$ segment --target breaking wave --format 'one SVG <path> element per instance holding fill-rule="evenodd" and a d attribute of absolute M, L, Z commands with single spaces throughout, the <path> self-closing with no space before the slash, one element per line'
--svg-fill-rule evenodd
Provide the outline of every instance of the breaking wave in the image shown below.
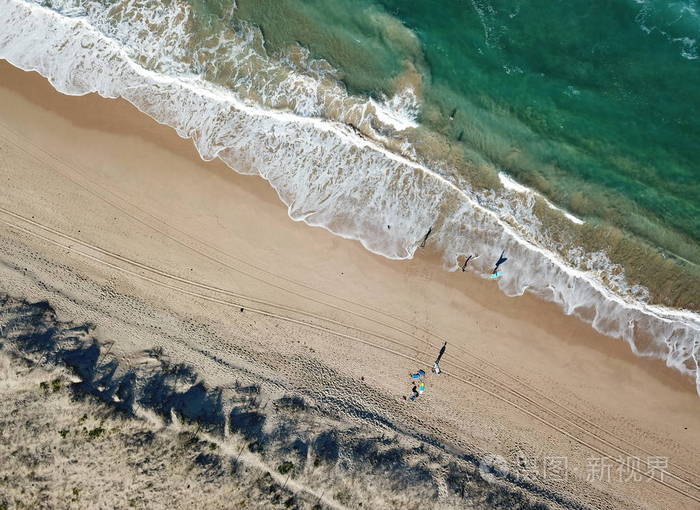
<path fill-rule="evenodd" d="M 622 268 L 612 263 L 605 253 L 563 246 L 550 236 L 533 209 L 545 199 L 501 174 L 501 187 L 489 191 L 477 190 L 466 177 L 438 158 L 428 158 L 411 144 L 422 128 L 416 121 L 420 106 L 420 84 L 408 85 L 392 97 L 378 100 L 349 95 L 326 62 L 313 60 L 302 47 L 280 57 L 266 55 L 259 30 L 241 25 L 198 35 L 194 16 L 187 3 L 123 0 L 109 4 L 96 1 L 67 0 L 38 3 L 27 0 L 0 0 L 0 56 L 19 68 L 41 72 L 62 94 L 81 95 L 93 92 L 109 98 L 124 98 L 150 117 L 175 129 L 180 136 L 192 139 L 203 160 L 221 159 L 237 172 L 259 175 L 268 181 L 286 205 L 291 218 L 361 242 L 366 249 L 392 259 L 411 259 L 427 230 L 432 227 L 431 242 L 441 251 L 446 270 L 456 270 L 465 255 L 482 254 L 469 268 L 485 278 L 502 249 L 509 255 L 508 268 L 496 284 L 509 296 L 521 295 L 526 291 L 559 304 L 564 311 L 590 323 L 598 332 L 624 339 L 636 354 L 665 360 L 667 365 L 694 377 L 699 394 L 700 314 L 649 304 L 646 288 L 627 284 Z M 573 229 L 583 221 L 557 209 Z"/>

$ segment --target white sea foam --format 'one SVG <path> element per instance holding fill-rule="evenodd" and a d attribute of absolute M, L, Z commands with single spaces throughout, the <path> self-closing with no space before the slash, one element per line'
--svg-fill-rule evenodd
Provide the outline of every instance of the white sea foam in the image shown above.
<path fill-rule="evenodd" d="M 578 225 L 584 224 L 584 221 L 558 207 L 539 193 L 517 182 L 513 179 L 502 172 L 498 172 L 498 176 L 501 183 L 506 189 L 526 195 L 534 195 L 545 201 L 545 202 L 549 208 L 559 211 L 570 221 Z"/>
<path fill-rule="evenodd" d="M 395 128 L 398 132 L 411 128 L 417 128 L 419 124 L 415 121 L 418 108 L 418 102 L 414 91 L 409 88 L 387 100 L 381 103 L 379 103 L 370 98 L 369 102 L 375 107 L 375 113 L 380 121 Z"/>
<path fill-rule="evenodd" d="M 625 339 L 637 355 L 663 358 L 669 366 L 694 376 L 699 394 L 700 318 L 696 313 L 645 304 L 645 289 L 628 286 L 621 269 L 613 265 L 604 253 L 590 254 L 580 250 L 558 251 L 533 212 L 535 193 L 507 178 L 500 178 L 508 192 L 474 193 L 460 176 L 440 164 L 420 163 L 411 158 L 412 149 L 405 144 L 402 155 L 391 151 L 379 141 L 396 140 L 396 132 L 411 126 L 388 100 L 390 115 L 368 101 L 350 97 L 312 61 L 300 59 L 308 74 L 296 69 L 280 72 L 279 65 L 254 52 L 255 32 L 236 33 L 237 39 L 211 39 L 191 62 L 186 54 L 189 8 L 174 1 L 168 8 L 157 2 L 118 2 L 106 8 L 97 2 L 67 0 L 53 2 L 53 10 L 25 0 L 0 0 L 0 56 L 20 68 L 39 71 L 62 93 L 77 95 L 96 92 L 105 97 L 123 97 L 149 116 L 176 129 L 180 136 L 191 138 L 204 159 L 220 158 L 238 172 L 258 174 L 269 181 L 285 204 L 292 219 L 328 229 L 335 234 L 360 241 L 367 249 L 392 259 L 412 258 L 422 235 L 433 225 L 432 239 L 443 252 L 446 268 L 456 271 L 459 255 L 481 253 L 471 269 L 486 277 L 494 258 L 505 248 L 510 260 L 497 284 L 507 295 L 516 296 L 528 291 L 559 304 L 567 314 L 575 314 L 605 334 Z M 216 86 L 202 76 L 225 72 L 231 86 Z M 206 59 L 224 53 L 216 69 L 207 68 Z M 256 78 L 245 75 L 255 69 Z M 199 62 L 207 69 L 197 72 Z"/>
<path fill-rule="evenodd" d="M 517 182 L 513 179 L 502 172 L 499 172 L 498 176 L 501 183 L 505 188 L 514 191 L 518 193 L 527 194 L 533 191 L 532 190 L 521 184 Z"/>
<path fill-rule="evenodd" d="M 680 54 L 684 59 L 693 60 L 698 60 L 697 37 L 700 33 L 698 29 L 699 15 L 696 9 L 695 1 L 685 2 L 681 1 L 673 2 L 652 2 L 648 0 L 635 0 L 641 7 L 635 18 L 637 24 L 643 32 L 649 35 L 655 33 L 680 47 Z"/>

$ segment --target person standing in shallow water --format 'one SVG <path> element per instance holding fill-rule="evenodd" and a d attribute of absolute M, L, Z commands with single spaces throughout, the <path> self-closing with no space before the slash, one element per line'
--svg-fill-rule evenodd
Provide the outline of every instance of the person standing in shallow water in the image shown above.
<path fill-rule="evenodd" d="M 464 263 L 461 268 L 462 272 L 465 272 L 468 264 L 469 264 L 469 262 L 478 258 L 479 258 L 479 254 L 475 254 L 477 255 L 470 255 L 466 258 Z"/>
<path fill-rule="evenodd" d="M 427 241 L 432 231 L 433 227 L 431 226 L 423 239 L 422 243 L 420 244 L 420 248 L 425 248 L 426 244 Z"/>
<path fill-rule="evenodd" d="M 496 263 L 493 271 L 492 274 L 494 275 L 498 274 L 499 266 L 504 263 L 509 259 L 505 256 L 505 250 L 503 250 L 497 262 Z"/>
<path fill-rule="evenodd" d="M 434 364 L 433 367 L 432 371 L 437 374 L 440 374 L 441 372 L 440 366 L 439 366 L 441 359 L 445 352 L 446 348 L 447 342 L 444 342 L 443 346 L 441 348 Z"/>

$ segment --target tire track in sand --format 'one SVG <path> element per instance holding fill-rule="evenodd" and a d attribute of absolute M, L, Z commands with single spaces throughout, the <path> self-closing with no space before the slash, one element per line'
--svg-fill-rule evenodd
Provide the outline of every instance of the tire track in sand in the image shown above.
<path fill-rule="evenodd" d="M 230 307 L 240 307 L 241 303 L 222 299 L 191 291 L 120 266 L 65 244 L 6 220 L 0 221 L 9 227 L 48 242 L 118 271 L 180 293 Z M 580 438 L 524 407 L 474 382 L 459 376 L 446 373 L 448 377 L 481 391 L 509 405 L 579 444 L 616 463 L 623 464 L 619 459 Z M 2 212 L 41 229 L 58 237 L 68 240 L 109 257 L 116 258 L 121 261 L 168 279 L 200 288 L 203 285 L 160 270 L 150 268 L 138 262 L 112 253 L 99 247 L 90 244 L 0 207 Z M 258 308 L 247 307 L 250 312 L 299 325 L 311 329 L 324 332 L 347 340 L 354 341 L 408 360 L 420 363 L 429 363 L 424 359 L 420 359 L 361 338 L 333 330 L 329 328 Z M 626 468 L 677 493 L 700 503 L 700 498 L 649 474 L 647 472 L 633 466 L 625 465 Z M 688 482 L 669 472 L 663 471 L 669 476 L 687 484 Z M 406 345 L 396 341 L 400 345 Z"/>

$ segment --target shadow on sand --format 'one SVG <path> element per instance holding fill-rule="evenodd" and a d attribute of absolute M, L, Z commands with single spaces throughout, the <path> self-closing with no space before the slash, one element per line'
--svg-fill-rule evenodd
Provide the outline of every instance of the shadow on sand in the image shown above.
<path fill-rule="evenodd" d="M 382 417 L 361 408 L 352 413 L 360 419 L 357 425 L 342 424 L 324 416 L 323 410 L 311 405 L 301 395 L 290 395 L 272 400 L 264 398 L 261 386 L 237 384 L 230 388 L 209 387 L 189 365 L 172 362 L 160 347 L 146 350 L 140 363 L 126 365 L 110 354 L 111 344 L 97 341 L 91 324 L 76 325 L 59 321 L 48 302 L 31 303 L 4 296 L 0 298 L 0 350 L 49 368 L 59 366 L 68 368 L 80 380 L 71 387 L 76 395 L 94 395 L 125 413 L 134 415 L 139 408 L 156 413 L 166 424 L 174 418 L 211 434 L 237 433 L 245 440 L 249 451 L 257 453 L 267 464 L 285 458 L 278 470 L 291 469 L 298 473 L 318 468 L 381 477 L 384 489 L 413 494 L 425 501 L 438 500 L 439 487 L 446 487 L 448 493 L 440 498 L 458 502 L 469 502 L 470 508 L 521 510 L 545 510 L 553 503 L 559 508 L 586 510 L 590 507 L 516 475 L 486 464 L 476 456 L 466 453 L 449 452 L 431 438 L 411 437 L 411 446 L 399 439 L 394 428 Z M 216 471 L 226 461 L 218 454 L 200 454 L 194 461 Z M 383 424 L 393 438 L 377 433 L 376 424 Z M 370 420 L 376 427 L 363 429 L 362 420 Z"/>

